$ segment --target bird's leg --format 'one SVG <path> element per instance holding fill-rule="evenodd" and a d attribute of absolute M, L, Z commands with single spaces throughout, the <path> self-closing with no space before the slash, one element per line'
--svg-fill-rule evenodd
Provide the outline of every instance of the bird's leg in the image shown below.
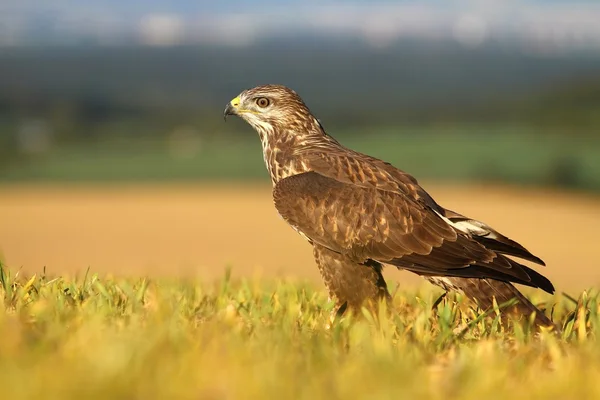
<path fill-rule="evenodd" d="M 335 321 L 340 319 L 346 311 L 348 307 L 348 302 L 344 302 L 336 308 L 333 309 L 330 314 L 329 317 L 328 321 L 325 327 L 326 329 L 330 329 L 335 322 Z M 339 305 L 339 301 L 336 301 L 336 307 L 338 303 Z M 329 301 L 332 301 L 331 297 Z"/>
<path fill-rule="evenodd" d="M 341 304 L 335 313 L 335 318 L 341 318 L 345 312 L 348 306 L 348 304 L 347 302 L 343 302 L 345 303 Z"/>
<path fill-rule="evenodd" d="M 391 298 L 387 290 L 387 286 L 383 277 L 381 264 L 370 260 L 364 263 L 359 263 L 341 254 L 313 243 L 315 259 L 331 298 L 335 298 L 339 307 L 332 315 L 333 319 L 341 317 L 345 312 L 350 311 L 360 315 L 362 306 L 372 307 L 372 310 L 377 310 L 377 306 L 383 297 L 388 300 Z"/>

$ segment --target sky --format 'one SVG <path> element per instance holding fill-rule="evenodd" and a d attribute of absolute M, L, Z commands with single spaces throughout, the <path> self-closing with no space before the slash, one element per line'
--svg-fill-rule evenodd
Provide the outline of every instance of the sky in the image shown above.
<path fill-rule="evenodd" d="M 543 48 L 562 48 L 567 47 L 600 49 L 600 1 L 566 0 L 426 0 L 415 1 L 321 0 L 292 1 L 288 0 L 229 0 L 225 1 L 185 0 L 85 0 L 5 0 L 0 3 L 0 46 L 17 46 L 25 44 L 72 44 L 91 43 L 110 46 L 133 42 L 151 46 L 208 43 L 237 46 L 244 46 L 266 38 L 305 34 L 329 36 L 358 37 L 375 46 L 383 47 L 401 38 L 417 38 L 431 40 L 452 38 L 467 47 L 476 47 L 491 41 L 516 41 Z"/>

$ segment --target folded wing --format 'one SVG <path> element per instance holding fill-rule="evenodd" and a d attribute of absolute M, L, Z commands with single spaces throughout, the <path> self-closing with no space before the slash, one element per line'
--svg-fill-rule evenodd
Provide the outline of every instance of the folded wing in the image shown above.
<path fill-rule="evenodd" d="M 416 183 L 409 180 L 399 183 L 393 174 L 368 163 L 362 164 L 349 157 L 336 163 L 317 158 L 307 159 L 314 171 L 289 177 L 278 182 L 274 189 L 274 200 L 276 208 L 283 218 L 312 242 L 344 255 L 358 262 L 372 260 L 397 266 L 423 275 L 477 278 L 490 278 L 519 283 L 540 288 L 549 292 L 555 290 L 549 280 L 533 270 L 501 254 L 501 250 L 496 250 L 475 239 L 471 234 L 455 227 L 437 208 L 437 204 L 427 205 L 429 197 Z"/>

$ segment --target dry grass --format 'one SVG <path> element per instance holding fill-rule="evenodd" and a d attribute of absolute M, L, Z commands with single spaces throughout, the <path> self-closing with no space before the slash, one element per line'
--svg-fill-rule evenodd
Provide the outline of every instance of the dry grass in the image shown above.
<path fill-rule="evenodd" d="M 0 385 L 4 397 L 14 399 L 122 398 L 127 399 L 180 398 L 198 399 L 285 398 L 383 399 L 402 398 L 446 399 L 567 398 L 599 398 L 600 350 L 596 338 L 600 322 L 600 301 L 596 291 L 580 293 L 575 303 L 559 295 L 553 298 L 532 291 L 534 303 L 545 302 L 564 331 L 560 338 L 548 333 L 536 337 L 526 324 L 504 330 L 493 313 L 489 319 L 464 304 L 460 296 L 450 298 L 430 310 L 439 290 L 410 284 L 419 281 L 388 268 L 387 274 L 394 297 L 391 313 L 344 318 L 328 326 L 331 309 L 321 284 L 275 277 L 287 276 L 319 281 L 309 247 L 275 215 L 268 187 L 139 186 L 54 187 L 7 186 L 0 188 L 0 244 L 11 270 L 0 267 Z M 592 287 L 600 276 L 597 227 L 600 221 L 600 200 L 588 197 L 556 193 L 501 188 L 432 186 L 430 190 L 444 205 L 484 220 L 520 241 L 549 262 L 545 271 L 560 290 Z M 222 278 L 225 265 L 232 264 L 234 279 Z M 101 275 L 85 274 L 88 265 Z M 113 278 L 105 272 L 131 278 Z M 40 273 L 45 265 L 51 276 Z"/>

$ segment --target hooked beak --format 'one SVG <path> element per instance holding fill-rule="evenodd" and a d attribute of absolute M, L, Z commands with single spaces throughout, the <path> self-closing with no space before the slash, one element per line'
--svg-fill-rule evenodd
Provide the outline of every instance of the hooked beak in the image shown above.
<path fill-rule="evenodd" d="M 229 102 L 226 107 L 223 114 L 224 118 L 225 121 L 228 115 L 237 115 L 237 110 L 239 106 L 240 102 L 240 97 L 238 96 Z"/>

